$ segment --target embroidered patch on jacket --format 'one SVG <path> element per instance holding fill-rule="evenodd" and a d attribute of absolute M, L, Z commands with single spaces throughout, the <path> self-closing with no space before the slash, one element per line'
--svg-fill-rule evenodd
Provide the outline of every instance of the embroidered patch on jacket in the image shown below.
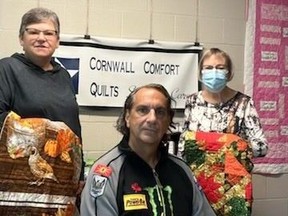
<path fill-rule="evenodd" d="M 145 195 L 143 194 L 128 194 L 123 196 L 124 204 L 124 210 L 126 211 L 133 210 L 148 209 Z"/>
<path fill-rule="evenodd" d="M 91 186 L 90 194 L 95 198 L 100 196 L 103 195 L 105 187 L 107 182 L 107 178 L 99 175 L 94 175 L 93 178 Z"/>
<path fill-rule="evenodd" d="M 135 184 L 134 182 L 131 186 L 131 189 L 136 193 L 143 191 L 142 190 L 142 189 L 136 181 Z"/>
<path fill-rule="evenodd" d="M 112 168 L 108 166 L 101 164 L 99 164 L 95 167 L 94 172 L 95 173 L 105 177 L 109 177 L 112 173 Z"/>

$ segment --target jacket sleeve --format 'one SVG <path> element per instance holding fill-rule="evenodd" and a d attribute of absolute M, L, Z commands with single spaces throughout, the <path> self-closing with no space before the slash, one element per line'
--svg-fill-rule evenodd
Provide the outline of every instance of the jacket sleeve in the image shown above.
<path fill-rule="evenodd" d="M 11 79 L 11 77 L 8 77 L 9 73 L 7 71 L 7 66 L 6 68 L 2 59 L 0 62 L 0 129 L 1 129 L 5 119 L 8 114 L 9 113 L 12 101 L 12 93 L 13 89 L 12 85 L 13 83 Z"/>
<path fill-rule="evenodd" d="M 86 183 L 81 196 L 81 207 L 80 209 L 81 215 L 90 216 L 102 216 L 106 215 L 113 216 L 118 216 L 118 209 L 116 200 L 117 186 L 117 173 L 113 172 L 109 177 L 102 176 L 94 172 L 95 168 L 101 163 L 96 162 L 91 169 L 86 181 Z"/>
<path fill-rule="evenodd" d="M 216 215 L 212 209 L 206 197 L 203 192 L 198 185 L 195 178 L 191 179 L 191 180 L 193 187 L 193 212 L 192 216 L 214 216 Z"/>

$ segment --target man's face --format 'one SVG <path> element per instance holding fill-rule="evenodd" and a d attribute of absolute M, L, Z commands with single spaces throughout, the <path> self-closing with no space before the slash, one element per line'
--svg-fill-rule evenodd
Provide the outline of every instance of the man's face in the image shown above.
<path fill-rule="evenodd" d="M 163 136 L 167 132 L 170 122 L 170 118 L 167 106 L 167 100 L 163 94 L 157 90 L 152 88 L 143 88 L 138 91 L 134 96 L 134 102 L 131 110 L 127 112 L 125 118 L 127 126 L 130 130 L 129 144 L 136 145 L 154 145 L 158 146 Z"/>

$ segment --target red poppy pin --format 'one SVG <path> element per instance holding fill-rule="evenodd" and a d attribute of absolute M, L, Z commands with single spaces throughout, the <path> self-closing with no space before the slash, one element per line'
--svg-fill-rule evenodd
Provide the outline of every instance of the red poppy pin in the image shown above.
<path fill-rule="evenodd" d="M 95 173 L 105 177 L 109 177 L 112 173 L 112 168 L 108 166 L 102 164 L 98 164 L 94 170 Z"/>
<path fill-rule="evenodd" d="M 136 193 L 142 191 L 142 188 L 137 184 L 139 183 L 133 183 L 131 186 L 132 190 Z"/>

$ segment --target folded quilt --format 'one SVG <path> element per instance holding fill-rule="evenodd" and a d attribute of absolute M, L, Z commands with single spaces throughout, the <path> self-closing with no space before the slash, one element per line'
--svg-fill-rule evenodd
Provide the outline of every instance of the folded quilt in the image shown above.
<path fill-rule="evenodd" d="M 190 166 L 195 175 L 207 198 L 217 215 L 234 216 L 243 216 L 251 214 L 252 196 L 252 183 L 251 172 L 253 168 L 253 163 L 251 162 L 252 154 L 252 150 L 248 143 L 237 135 L 224 133 L 192 131 L 187 131 L 181 136 L 184 140 L 184 149 L 183 156 Z"/>
<path fill-rule="evenodd" d="M 33 215 L 37 216 L 60 215 L 73 215 L 76 210 L 75 204 L 76 200 L 76 193 L 78 185 L 81 168 L 81 148 L 80 139 L 73 133 L 71 129 L 62 122 L 51 121 L 43 118 L 22 118 L 15 113 L 10 112 L 5 121 L 1 130 L 0 145 L 0 215 Z"/>

